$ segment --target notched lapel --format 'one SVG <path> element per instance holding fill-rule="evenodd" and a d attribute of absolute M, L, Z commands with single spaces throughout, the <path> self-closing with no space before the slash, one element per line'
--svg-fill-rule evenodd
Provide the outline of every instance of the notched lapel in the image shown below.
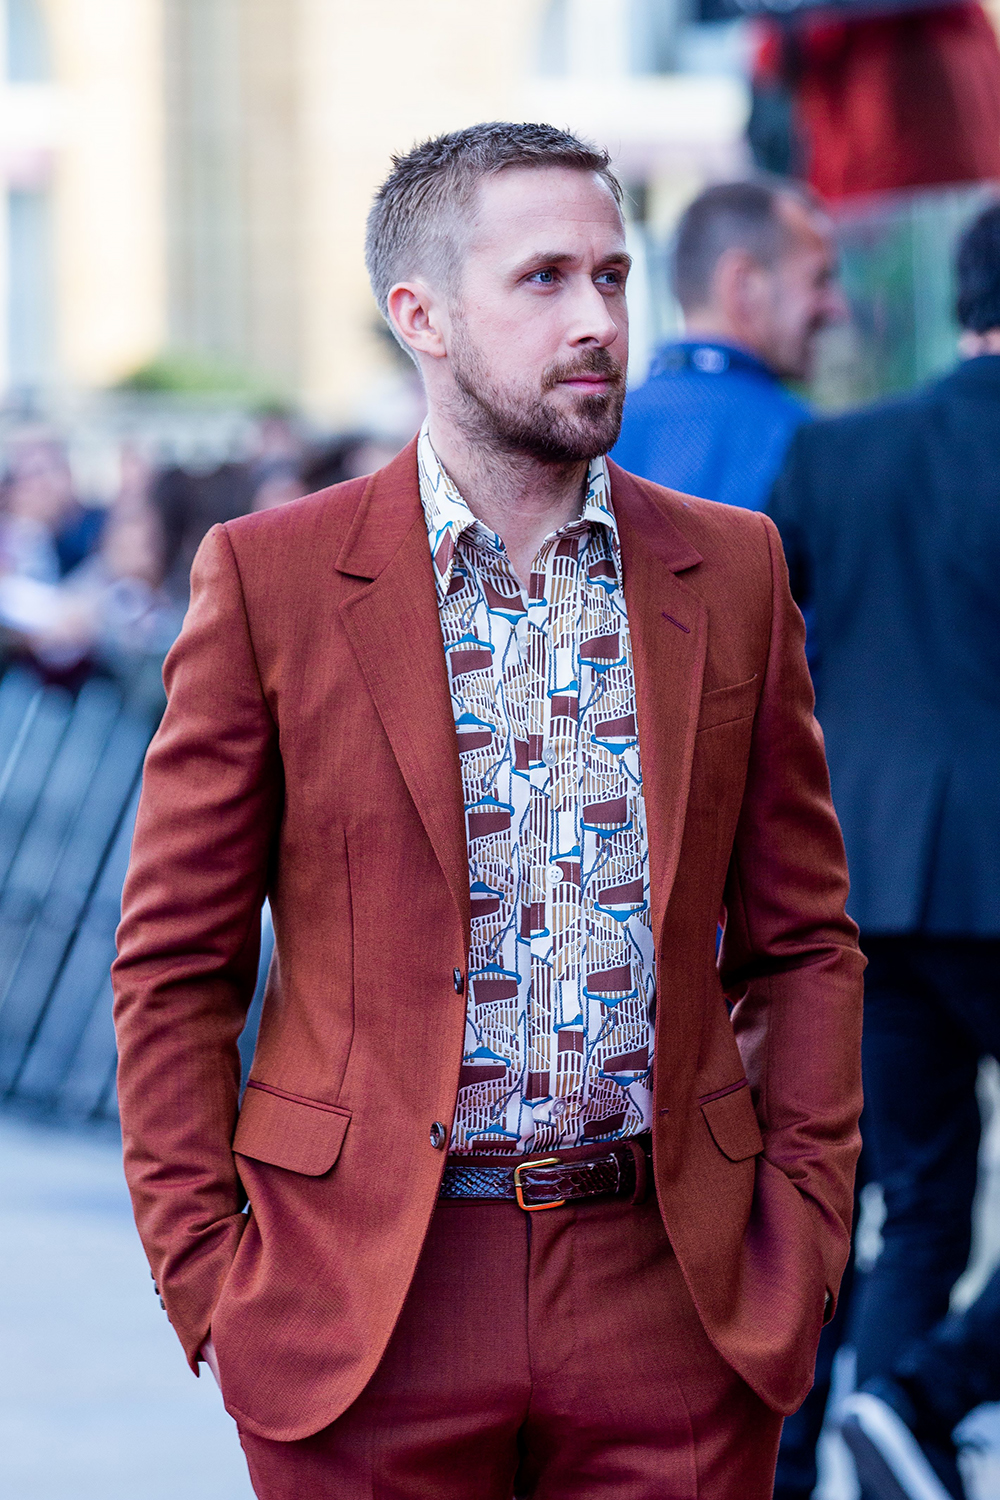
<path fill-rule="evenodd" d="M 629 475 L 612 465 L 612 499 L 619 528 L 625 594 L 636 686 L 638 730 L 649 843 L 652 916 L 655 934 L 659 935 L 675 875 L 684 828 L 707 645 L 707 607 L 676 574 L 699 564 L 702 556 Z"/>
<path fill-rule="evenodd" d="M 414 445 L 373 479 L 336 566 L 359 579 L 358 591 L 340 604 L 342 620 L 396 759 L 456 903 L 467 936 L 470 922 L 468 861 L 458 749 L 427 534 L 419 501 Z"/>

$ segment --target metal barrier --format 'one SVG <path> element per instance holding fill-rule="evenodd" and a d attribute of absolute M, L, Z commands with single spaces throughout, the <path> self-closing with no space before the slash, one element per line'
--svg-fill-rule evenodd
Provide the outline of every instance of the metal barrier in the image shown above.
<path fill-rule="evenodd" d="M 116 1121 L 115 1071 L 116 1057 L 109 972 L 138 799 L 143 758 L 152 732 L 149 718 L 131 708 L 116 684 L 100 678 L 86 683 L 75 699 L 60 688 L 42 687 L 34 677 L 15 668 L 0 679 L 0 1102 L 65 1120 Z M 249 1070 L 274 938 L 268 908 L 264 906 L 258 987 L 240 1043 L 244 1080 Z"/>
<path fill-rule="evenodd" d="M 40 686 L 32 676 L 14 669 L 0 681 L 0 1098 L 66 1118 L 115 1120 L 117 1114 L 114 1091 L 115 1054 L 109 972 L 134 819 L 143 757 L 150 737 L 149 721 L 129 710 L 115 684 L 95 678 L 74 698 L 59 688 Z"/>

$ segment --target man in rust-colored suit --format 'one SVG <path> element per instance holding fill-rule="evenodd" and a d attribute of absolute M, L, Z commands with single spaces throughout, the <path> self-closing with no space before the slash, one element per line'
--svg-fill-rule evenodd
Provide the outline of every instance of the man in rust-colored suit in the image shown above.
<path fill-rule="evenodd" d="M 606 462 L 620 422 L 628 346 L 621 192 L 604 155 L 550 126 L 488 124 L 429 142 L 396 161 L 369 218 L 368 264 L 379 305 L 423 375 L 430 413 L 418 439 L 382 472 L 212 530 L 194 563 L 191 610 L 166 666 L 169 705 L 148 759 L 115 969 L 125 1163 L 140 1231 L 165 1306 L 193 1367 L 207 1360 L 237 1421 L 257 1494 L 269 1500 L 509 1500 L 514 1493 L 542 1500 L 766 1500 L 783 1413 L 801 1402 L 846 1258 L 859 1107 L 860 954 L 845 909 L 846 875 L 795 609 L 775 528 L 761 515 L 677 496 Z M 254 985 L 262 900 L 269 897 L 277 940 L 250 1082 L 240 1105 L 237 1042 Z"/>

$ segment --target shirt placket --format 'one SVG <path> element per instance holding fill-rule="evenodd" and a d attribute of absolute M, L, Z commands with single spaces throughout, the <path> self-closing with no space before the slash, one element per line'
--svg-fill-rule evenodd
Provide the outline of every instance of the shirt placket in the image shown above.
<path fill-rule="evenodd" d="M 466 1112 L 473 1139 L 487 1126 L 517 1140 L 521 1149 L 542 1152 L 579 1140 L 585 1119 L 609 1116 L 617 1105 L 601 1070 L 608 1056 L 638 1050 L 639 1025 L 633 1015 L 620 1041 L 601 1040 L 607 1015 L 600 982 L 591 996 L 583 986 L 617 976 L 621 943 L 609 941 L 606 914 L 596 919 L 593 902 L 603 886 L 620 887 L 632 876 L 624 832 L 596 835 L 584 826 L 584 806 L 610 797 L 598 720 L 626 722 L 626 694 L 619 682 L 608 703 L 580 713 L 597 678 L 579 645 L 611 632 L 616 618 L 610 597 L 619 591 L 618 551 L 601 475 L 589 476 L 584 518 L 543 543 L 520 608 L 504 609 L 502 598 L 520 589 L 501 541 L 470 514 L 429 451 L 423 453 L 421 488 L 437 579 L 446 642 L 452 647 L 487 641 L 494 672 L 462 679 L 455 723 L 465 718 L 491 725 L 498 759 L 462 762 L 467 803 L 496 801 L 511 808 L 510 834 L 470 848 L 472 881 L 482 874 L 502 898 L 498 909 L 481 917 L 469 962 L 480 978 L 470 986 L 470 1054 L 507 1062 L 504 1079 L 493 1079 L 487 1104 L 479 1095 Z M 652 945 L 644 928 L 634 954 L 648 1000 L 651 992 Z M 608 854 L 606 878 L 591 881 L 585 902 L 578 871 L 583 860 L 591 872 L 600 853 Z M 456 551 L 470 580 L 452 604 L 448 593 Z M 498 1013 L 490 987 L 502 987 L 517 979 Z M 642 796 L 632 814 L 641 831 Z M 633 863 L 642 868 L 642 848 Z"/>
<path fill-rule="evenodd" d="M 547 842 L 543 867 L 538 871 L 545 907 L 545 933 L 533 942 L 533 987 L 529 1019 L 532 1071 L 546 1078 L 544 1094 L 553 1099 L 546 1111 L 554 1141 L 571 1125 L 566 1112 L 579 1102 L 579 1065 L 568 1074 L 559 1064 L 559 1025 L 568 1002 L 575 1016 L 579 969 L 576 952 L 580 918 L 577 770 L 578 699 L 574 647 L 578 609 L 578 555 L 567 557 L 561 536 L 546 543 L 544 570 L 549 607 L 545 622 L 545 659 L 538 682 L 537 712 L 543 748 L 544 778 L 548 815 Z"/>
<path fill-rule="evenodd" d="M 531 808 L 531 795 L 521 777 L 510 774 L 508 759 L 505 784 L 494 789 L 501 801 L 509 801 L 514 810 L 509 858 L 521 874 L 513 895 L 512 930 L 502 952 L 495 955 L 505 970 L 520 973 L 520 1020 L 509 1062 L 508 1086 L 510 1090 L 504 1127 L 524 1139 L 524 1079 L 529 1057 L 529 1016 L 532 970 L 530 951 L 523 961 L 517 954 L 517 938 L 525 887 L 531 888 L 533 879 L 532 841 L 518 835 Z M 494 688 L 505 732 L 512 742 L 526 739 L 530 731 L 533 695 L 531 679 L 532 668 L 527 614 L 522 612 L 512 619 L 494 613 L 491 630 L 494 646 Z M 477 530 L 474 536 L 475 564 L 480 575 L 502 594 L 509 594 L 511 584 L 517 582 L 505 551 L 493 538 Z M 521 602 L 526 602 L 518 583 Z"/>

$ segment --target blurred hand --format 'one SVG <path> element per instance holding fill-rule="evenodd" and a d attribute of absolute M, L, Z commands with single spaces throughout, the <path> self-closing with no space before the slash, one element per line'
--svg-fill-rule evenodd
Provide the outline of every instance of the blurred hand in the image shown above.
<path fill-rule="evenodd" d="M 213 1341 L 210 1335 L 200 1350 L 200 1359 L 207 1364 L 217 1384 L 221 1388 L 221 1384 L 216 1354 Z"/>

